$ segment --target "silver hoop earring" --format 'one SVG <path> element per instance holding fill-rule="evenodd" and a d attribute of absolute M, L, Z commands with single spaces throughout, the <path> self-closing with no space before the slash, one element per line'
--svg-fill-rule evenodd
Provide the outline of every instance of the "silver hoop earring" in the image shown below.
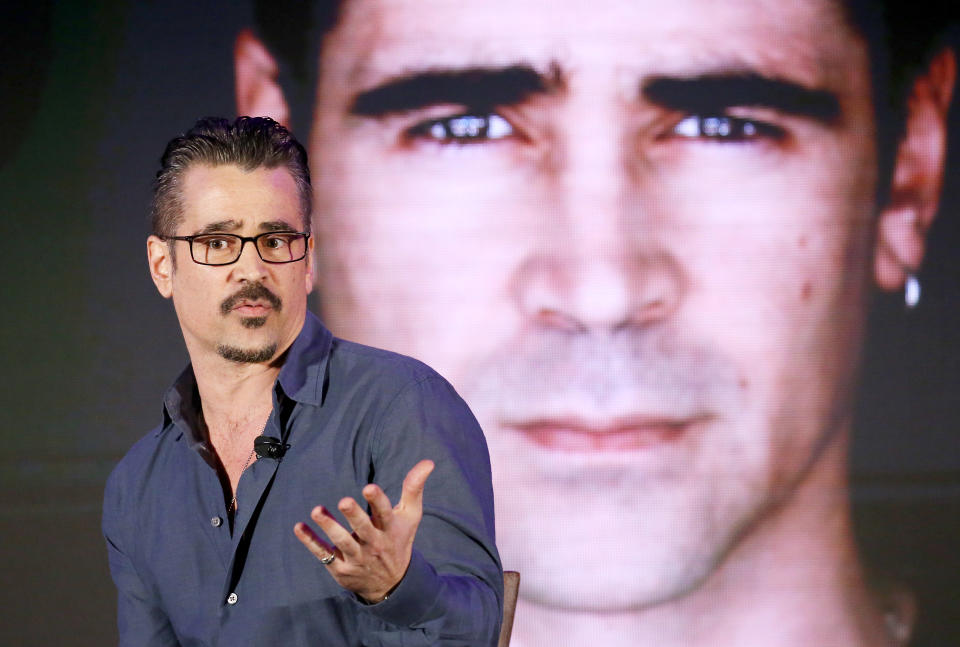
<path fill-rule="evenodd" d="M 919 280 L 916 275 L 911 272 L 907 274 L 904 286 L 904 300 L 905 306 L 909 309 L 914 309 L 919 303 L 921 296 L 921 285 Z"/>

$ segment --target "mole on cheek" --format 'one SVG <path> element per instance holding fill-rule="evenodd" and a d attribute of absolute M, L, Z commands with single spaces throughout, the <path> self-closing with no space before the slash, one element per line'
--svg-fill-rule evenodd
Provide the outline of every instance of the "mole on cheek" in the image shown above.
<path fill-rule="evenodd" d="M 812 294 L 812 284 L 806 281 L 803 285 L 801 292 L 801 297 L 803 301 L 808 301 Z"/>

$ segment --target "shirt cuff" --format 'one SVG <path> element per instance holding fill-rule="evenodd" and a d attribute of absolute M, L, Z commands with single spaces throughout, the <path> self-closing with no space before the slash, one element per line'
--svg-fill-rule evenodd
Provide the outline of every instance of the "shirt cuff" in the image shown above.
<path fill-rule="evenodd" d="M 356 603 L 368 612 L 389 623 L 400 626 L 410 626 L 419 624 L 425 621 L 428 613 L 434 606 L 440 590 L 440 578 L 434 568 L 414 549 L 411 555 L 410 563 L 402 580 L 384 601 L 374 604 L 366 604 L 356 598 Z"/>

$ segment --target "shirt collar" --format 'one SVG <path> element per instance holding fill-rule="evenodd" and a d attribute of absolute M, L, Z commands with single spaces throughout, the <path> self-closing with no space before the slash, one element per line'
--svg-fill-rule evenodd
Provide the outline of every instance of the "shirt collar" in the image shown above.
<path fill-rule="evenodd" d="M 277 395 L 283 395 L 297 402 L 316 406 L 322 403 L 325 377 L 333 336 L 316 316 L 307 311 L 303 327 L 286 354 L 283 366 L 277 380 Z M 199 428 L 197 424 L 200 412 L 200 400 L 192 365 L 189 364 L 164 394 L 163 405 L 163 424 L 157 432 L 158 436 L 173 425 L 178 428 L 177 441 L 181 438 L 185 430 L 189 432 Z M 202 439 L 190 437 L 191 444 L 202 444 Z"/>
<path fill-rule="evenodd" d="M 278 379 L 278 384 L 286 396 L 298 402 L 317 406 L 322 403 L 323 388 L 332 340 L 332 335 L 314 314 L 307 312 L 303 328 L 289 350 Z"/>
<path fill-rule="evenodd" d="M 188 364 L 171 386 L 165 392 L 163 400 L 163 424 L 157 433 L 157 437 L 172 426 L 176 428 L 176 440 L 180 439 L 186 430 L 190 436 L 191 445 L 198 445 L 203 443 L 199 437 L 194 437 L 192 431 L 199 428 L 198 422 L 200 413 L 200 399 L 193 370 L 192 364 Z"/>

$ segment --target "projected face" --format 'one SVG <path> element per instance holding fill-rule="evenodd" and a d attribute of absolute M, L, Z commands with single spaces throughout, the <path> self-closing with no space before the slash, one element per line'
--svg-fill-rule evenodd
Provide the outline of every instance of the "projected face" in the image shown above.
<path fill-rule="evenodd" d="M 502 0 L 474 3 L 440 0 L 350 0 L 341 23 L 324 43 L 311 150 L 317 194 L 323 315 L 336 334 L 420 357 L 450 379 L 471 405 L 486 432 L 494 468 L 499 544 L 505 566 L 522 570 L 524 596 L 547 605 L 615 610 L 643 608 L 693 591 L 750 537 L 765 532 L 772 508 L 802 484 L 843 461 L 825 461 L 817 450 L 844 428 L 867 288 L 875 178 L 875 146 L 866 48 L 830 2 L 682 0 L 578 3 Z"/>

